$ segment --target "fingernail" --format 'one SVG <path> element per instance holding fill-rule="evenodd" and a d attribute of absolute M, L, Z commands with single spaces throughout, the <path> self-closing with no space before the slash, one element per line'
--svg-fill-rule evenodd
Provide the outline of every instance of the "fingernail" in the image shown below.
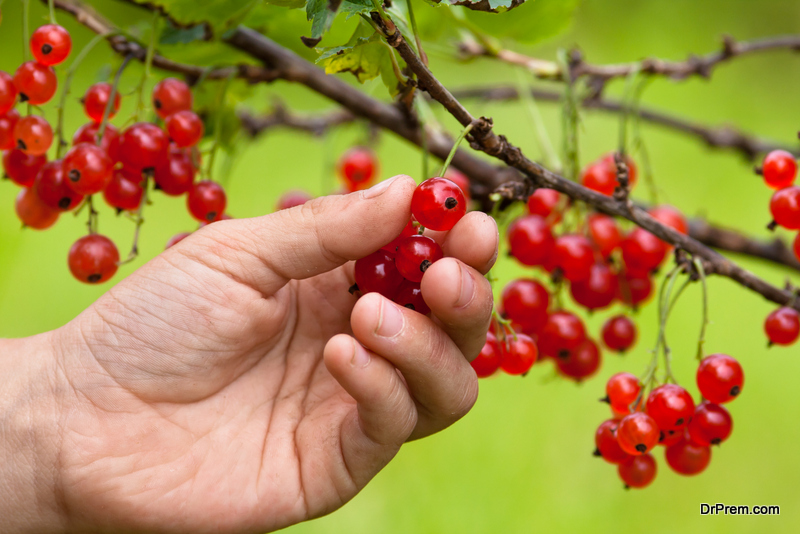
<path fill-rule="evenodd" d="M 381 195 L 385 192 L 398 177 L 399 176 L 395 176 L 379 183 L 368 189 L 363 191 L 363 199 L 371 199 Z"/>
<path fill-rule="evenodd" d="M 353 339 L 354 351 L 350 364 L 354 367 L 362 368 L 365 367 L 370 363 L 371 359 L 369 354 L 366 349 Z"/>
<path fill-rule="evenodd" d="M 475 292 L 475 283 L 472 275 L 464 265 L 460 265 L 461 283 L 459 296 L 454 306 L 457 308 L 462 308 L 468 305 L 473 300 Z"/>
<path fill-rule="evenodd" d="M 384 299 L 383 299 L 379 313 L 378 322 L 375 332 L 381 337 L 390 338 L 396 336 L 402 330 L 404 323 L 404 317 L 402 313 L 396 305 Z"/>

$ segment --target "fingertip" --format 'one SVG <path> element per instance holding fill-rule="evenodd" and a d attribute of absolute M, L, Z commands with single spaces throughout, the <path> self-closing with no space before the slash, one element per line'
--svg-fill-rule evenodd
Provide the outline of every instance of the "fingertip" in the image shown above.
<path fill-rule="evenodd" d="M 499 231 L 494 218 L 482 212 L 468 212 L 445 236 L 439 236 L 445 256 L 455 257 L 484 274 L 488 272 L 496 261 L 498 255 L 499 239 Z"/>

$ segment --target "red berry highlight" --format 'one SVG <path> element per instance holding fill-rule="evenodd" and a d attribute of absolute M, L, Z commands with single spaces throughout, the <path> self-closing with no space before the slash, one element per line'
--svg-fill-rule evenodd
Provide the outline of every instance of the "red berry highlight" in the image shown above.
<path fill-rule="evenodd" d="M 411 281 L 420 283 L 425 271 L 434 263 L 443 257 L 443 253 L 440 247 L 434 240 L 429 237 L 420 235 L 415 235 L 404 238 L 398 245 L 395 260 L 398 269 L 402 276 Z"/>
<path fill-rule="evenodd" d="M 761 172 L 764 180 L 767 186 L 773 189 L 779 190 L 793 185 L 797 174 L 797 162 L 792 154 L 783 150 L 774 150 L 767 154 L 763 162 Z"/>
<path fill-rule="evenodd" d="M 60 64 L 69 56 L 72 45 L 70 34 L 65 28 L 55 24 L 47 24 L 37 28 L 31 36 L 30 43 L 31 52 L 38 63 L 47 66 L 51 66 Z"/>
<path fill-rule="evenodd" d="M 696 375 L 697 386 L 702 396 L 709 401 L 718 404 L 730 402 L 740 394 L 743 388 L 744 376 L 742 368 L 738 361 L 725 354 L 713 354 L 704 358 L 699 365 Z"/>
<path fill-rule="evenodd" d="M 466 214 L 466 201 L 462 191 L 456 184 L 445 178 L 436 177 L 424 181 L 418 185 L 413 194 L 411 204 L 412 217 L 423 226 L 432 230 L 441 231 L 450 230 Z"/>
<path fill-rule="evenodd" d="M 633 346 L 637 337 L 637 332 L 635 324 L 627 317 L 623 315 L 618 315 L 607 320 L 602 329 L 602 335 L 603 341 L 609 349 L 620 352 L 624 352 Z"/>
<path fill-rule="evenodd" d="M 102 283 L 108 280 L 116 273 L 120 257 L 117 248 L 109 238 L 98 234 L 90 234 L 79 239 L 71 247 L 68 256 L 68 265 L 73 276 L 78 280 L 85 283 L 94 284 Z"/>

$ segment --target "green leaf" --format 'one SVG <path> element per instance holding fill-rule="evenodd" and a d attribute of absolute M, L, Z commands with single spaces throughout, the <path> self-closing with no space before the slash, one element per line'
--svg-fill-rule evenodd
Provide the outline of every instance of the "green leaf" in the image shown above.
<path fill-rule="evenodd" d="M 305 0 L 264 0 L 265 3 L 284 8 L 295 9 L 304 7 L 306 3 Z"/>
<path fill-rule="evenodd" d="M 461 6 L 471 10 L 484 12 L 497 13 L 501 13 L 517 7 L 523 4 L 527 0 L 424 0 L 429 4 L 442 6 L 446 5 Z"/>
<path fill-rule="evenodd" d="M 208 22 L 215 34 L 219 34 L 237 25 L 249 12 L 252 8 L 259 4 L 262 0 L 133 0 L 138 3 L 152 5 L 162 8 L 174 21 L 181 25 L 191 26 Z"/>
<path fill-rule="evenodd" d="M 468 11 L 465 16 L 477 26 L 489 35 L 499 38 L 509 38 L 524 43 L 532 43 L 554 36 L 566 29 L 572 19 L 579 0 L 529 0 L 515 9 L 511 12 L 498 14 L 483 13 L 478 11 Z M 505 2 L 508 0 L 485 0 L 489 2 Z"/>
<path fill-rule="evenodd" d="M 306 7 L 306 12 L 308 20 L 312 22 L 312 39 L 320 39 L 329 29 L 335 17 L 336 13 L 330 10 L 328 0 L 308 0 Z"/>
<path fill-rule="evenodd" d="M 207 36 L 205 24 L 201 24 L 187 28 L 180 28 L 176 27 L 170 23 L 162 31 L 158 41 L 161 45 L 182 44 L 187 44 L 192 42 L 205 40 Z"/>

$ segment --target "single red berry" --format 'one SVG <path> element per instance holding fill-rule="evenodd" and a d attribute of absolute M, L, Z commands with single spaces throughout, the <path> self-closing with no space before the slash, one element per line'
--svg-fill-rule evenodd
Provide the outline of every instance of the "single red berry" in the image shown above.
<path fill-rule="evenodd" d="M 99 146 L 103 149 L 111 160 L 115 163 L 119 162 L 120 139 L 119 131 L 111 124 L 107 123 Z M 73 146 L 82 143 L 96 144 L 100 133 L 100 124 L 94 123 L 87 123 L 79 128 L 74 135 L 72 140 Z"/>
<path fill-rule="evenodd" d="M 711 452 L 710 447 L 698 445 L 687 440 L 682 440 L 676 444 L 667 447 L 665 453 L 665 458 L 668 464 L 676 473 L 684 475 L 695 475 L 705 470 L 711 459 Z"/>
<path fill-rule="evenodd" d="M 527 201 L 527 206 L 530 214 L 537 215 L 546 219 L 550 217 L 557 209 L 561 201 L 562 195 L 556 190 L 544 188 L 537 188 Z"/>
<path fill-rule="evenodd" d="M 600 263 L 595 263 L 591 268 L 589 277 L 583 280 L 575 281 L 571 283 L 570 287 L 571 295 L 576 303 L 590 310 L 594 310 L 608 307 L 614 300 L 618 291 L 618 276 L 606 264 Z"/>
<path fill-rule="evenodd" d="M 380 248 L 386 251 L 393 255 L 396 254 L 399 243 L 406 237 L 412 236 L 417 234 L 417 230 L 411 220 L 407 224 L 398 236 L 390 242 L 382 247 Z"/>
<path fill-rule="evenodd" d="M 58 84 L 57 78 L 52 68 L 40 64 L 34 61 L 29 61 L 20 65 L 14 75 L 14 83 L 19 92 L 19 97 L 22 102 L 28 102 L 33 105 L 41 105 L 47 103 L 55 94 Z"/>
<path fill-rule="evenodd" d="M 462 192 L 465 198 L 466 205 L 468 208 L 471 201 L 470 181 L 467 176 L 457 169 L 451 166 L 445 171 L 444 177 L 457 185 Z"/>
<path fill-rule="evenodd" d="M 678 430 L 687 425 L 693 414 L 695 409 L 694 402 L 690 394 L 683 388 L 674 384 L 665 384 L 652 390 L 646 401 L 646 412 L 656 423 L 662 431 L 671 430 Z"/>
<path fill-rule="evenodd" d="M 713 445 L 717 445 L 726 440 L 731 434 L 733 422 L 729 412 L 723 407 L 719 405 L 704 401 L 696 409 L 688 427 L 688 433 L 691 440 L 696 444 L 706 446 Z"/>
<path fill-rule="evenodd" d="M 792 186 L 776 191 L 773 195 L 770 202 L 770 210 L 775 223 L 785 228 L 792 230 L 800 229 L 800 187 L 796 186 Z"/>
<path fill-rule="evenodd" d="M 688 222 L 686 218 L 678 209 L 668 205 L 661 205 L 653 207 L 648 210 L 649 215 L 665 226 L 671 227 L 678 232 L 685 235 L 688 234 L 689 228 Z"/>
<path fill-rule="evenodd" d="M 619 284 L 619 292 L 617 296 L 618 300 L 630 306 L 635 307 L 646 301 L 652 296 L 653 290 L 653 285 L 650 276 L 642 274 L 626 272 L 620 279 Z"/>
<path fill-rule="evenodd" d="M 422 295 L 420 284 L 403 279 L 400 284 L 393 298 L 393 302 L 405 307 L 416 311 L 426 316 L 431 311 L 424 299 Z"/>
<path fill-rule="evenodd" d="M 177 196 L 182 195 L 188 192 L 194 182 L 196 174 L 196 170 L 188 154 L 179 150 L 171 150 L 166 160 L 162 161 L 156 168 L 153 176 L 158 188 L 162 190 L 165 194 L 172 196 Z"/>
<path fill-rule="evenodd" d="M 394 258 L 384 251 L 380 250 L 355 261 L 355 283 L 362 294 L 376 292 L 389 299 L 393 299 L 404 279 L 396 267 Z"/>
<path fill-rule="evenodd" d="M 338 171 L 350 191 L 356 191 L 364 188 L 368 186 L 378 174 L 378 162 L 376 154 L 370 149 L 366 147 L 354 147 L 347 151 L 342 157 L 339 162 Z"/>
<path fill-rule="evenodd" d="M 144 191 L 141 185 L 141 178 L 134 174 L 130 176 L 124 168 L 114 170 L 111 181 L 107 185 L 103 191 L 103 195 L 105 200 L 110 206 L 119 210 L 135 211 L 140 207 Z"/>
<path fill-rule="evenodd" d="M 111 98 L 111 94 L 113 90 L 113 86 L 108 83 L 97 83 L 88 88 L 83 98 L 83 104 L 86 115 L 95 123 L 101 123 L 103 119 L 106 109 Z M 115 116 L 119 110 L 121 98 L 118 92 L 115 91 L 114 102 L 109 112 L 108 120 Z"/>
<path fill-rule="evenodd" d="M 646 413 L 638 411 L 624 417 L 620 422 L 617 431 L 617 435 L 618 441 L 622 449 L 629 454 L 634 455 L 640 455 L 644 454 L 653 448 L 658 442 L 660 435 L 660 430 L 654 419 Z"/>
<path fill-rule="evenodd" d="M 304 191 L 295 190 L 291 190 L 284 193 L 278 200 L 276 207 L 276 211 L 287 209 L 305 204 L 314 197 Z"/>
<path fill-rule="evenodd" d="M 192 106 L 192 96 L 191 91 L 187 84 L 175 78 L 166 78 L 158 83 L 154 88 L 152 95 L 154 108 L 157 114 L 161 119 L 165 119 L 169 116 L 180 111 L 191 110 Z"/>
<path fill-rule="evenodd" d="M 800 314 L 795 309 L 787 307 L 782 307 L 770 313 L 765 320 L 764 327 L 765 332 L 769 340 L 770 344 L 787 345 L 791 345 L 796 342 L 800 334 Z"/>
<path fill-rule="evenodd" d="M 170 139 L 180 148 L 193 147 L 201 140 L 204 134 L 204 126 L 203 122 L 197 114 L 190 110 L 183 110 L 166 117 L 165 124 Z"/>
<path fill-rule="evenodd" d="M 169 155 L 169 141 L 165 132 L 156 125 L 149 123 L 136 123 L 125 130 L 120 137 L 119 156 L 123 165 L 133 171 L 153 171 L 160 165 L 165 163 Z"/>
<path fill-rule="evenodd" d="M 43 166 L 47 163 L 47 159 L 45 155 L 28 155 L 18 149 L 14 149 L 3 153 L 3 167 L 6 174 L 12 181 L 21 186 L 26 187 L 31 187 L 36 177 Z"/>
<path fill-rule="evenodd" d="M 619 183 L 617 179 L 617 169 L 613 152 L 601 158 L 588 166 L 584 170 L 581 177 L 582 184 L 586 187 L 605 195 L 612 196 Z M 628 167 L 628 179 L 630 188 L 633 188 L 637 179 L 637 170 L 635 164 L 630 158 L 626 157 L 625 160 Z"/>
<path fill-rule="evenodd" d="M 0 116 L 0 150 L 11 150 L 16 148 L 16 140 L 14 137 L 14 128 L 20 119 L 20 114 L 14 109 L 12 109 L 5 114 Z"/>
<path fill-rule="evenodd" d="M 16 143 L 16 147 L 27 154 L 36 156 L 46 154 L 52 143 L 53 139 L 53 132 L 49 123 L 42 117 L 34 115 L 29 115 L 18 120 L 14 129 L 14 136 Z"/>
<path fill-rule="evenodd" d="M 424 181 L 418 185 L 412 196 L 411 207 L 412 216 L 424 227 L 437 231 L 446 231 L 452 229 L 455 225 L 466 213 L 466 201 L 462 191 L 456 184 L 445 178 L 436 177 Z"/>
<path fill-rule="evenodd" d="M 24 226 L 38 230 L 46 229 L 52 226 L 58 220 L 59 214 L 59 210 L 50 207 L 43 203 L 33 188 L 23 188 L 18 194 L 15 203 L 15 210 L 18 217 L 22 222 Z"/>
<path fill-rule="evenodd" d="M 623 315 L 617 315 L 607 320 L 602 329 L 602 334 L 603 340 L 607 347 L 611 350 L 623 352 L 632 347 L 636 340 L 637 336 L 637 332 L 635 324 L 627 317 Z"/>
<path fill-rule="evenodd" d="M 643 275 L 658 268 L 664 260 L 668 251 L 667 245 L 661 240 L 651 233 L 641 228 L 637 227 L 625 237 L 621 245 L 623 258 L 627 271 L 639 275 Z"/>
<path fill-rule="evenodd" d="M 592 241 L 602 256 L 606 258 L 622 244 L 622 236 L 616 222 L 612 217 L 601 214 L 593 214 L 588 217 L 588 223 L 589 235 Z"/>
<path fill-rule="evenodd" d="M 657 465 L 655 460 L 649 453 L 644 455 L 631 457 L 621 462 L 618 466 L 618 473 L 626 488 L 643 488 L 649 485 L 654 479 L 657 473 Z"/>
<path fill-rule="evenodd" d="M 186 232 L 177 234 L 170 239 L 165 246 L 165 250 L 175 245 L 187 237 L 192 234 L 189 232 Z"/>
<path fill-rule="evenodd" d="M 112 179 L 113 163 L 102 148 L 88 143 L 81 143 L 69 150 L 64 158 L 63 167 L 69 186 L 77 193 L 84 195 L 89 195 L 101 192 Z"/>
<path fill-rule="evenodd" d="M 533 279 L 518 279 L 511 282 L 504 288 L 501 299 L 503 312 L 507 318 L 520 325 L 526 334 L 538 334 L 547 322 L 549 302 L 549 293 L 543 285 Z"/>
<path fill-rule="evenodd" d="M 577 348 L 586 338 L 586 333 L 584 325 L 580 318 L 569 312 L 561 310 L 550 314 L 545 325 L 542 329 L 538 339 L 539 349 L 544 356 L 555 357 L 567 357 L 570 351 Z"/>
<path fill-rule="evenodd" d="M 441 248 L 434 240 L 429 237 L 420 235 L 415 235 L 404 238 L 398 245 L 395 259 L 397 268 L 403 277 L 414 282 L 421 282 L 424 272 L 434 263 L 443 257 L 443 253 Z"/>
<path fill-rule="evenodd" d="M 558 370 L 565 376 L 579 382 L 593 375 L 599 368 L 601 364 L 601 352 L 597 345 L 593 340 L 587 338 L 577 347 L 569 351 L 567 356 L 557 358 L 556 362 Z"/>
<path fill-rule="evenodd" d="M 573 282 L 577 281 L 586 280 L 590 276 L 592 267 L 595 263 L 594 252 L 590 241 L 585 236 L 577 234 L 566 234 L 558 237 L 555 241 L 555 246 L 554 250 L 556 266 L 561 269 L 565 278 Z"/>
<path fill-rule="evenodd" d="M 32 54 L 38 63 L 47 66 L 53 66 L 61 63 L 69 56 L 72 45 L 70 34 L 65 28 L 55 24 L 46 24 L 35 30 L 30 39 L 30 46 Z"/>
<path fill-rule="evenodd" d="M 68 185 L 66 177 L 63 171 L 63 162 L 61 159 L 45 164 L 39 172 L 35 180 L 34 185 L 37 194 L 45 204 L 51 208 L 66 211 L 70 210 L 78 206 L 84 197 L 76 192 Z"/>
<path fill-rule="evenodd" d="M 18 94 L 17 88 L 14 84 L 13 77 L 5 71 L 0 71 L 0 115 L 8 114 L 15 106 Z"/>
<path fill-rule="evenodd" d="M 194 218 L 201 222 L 213 222 L 221 219 L 224 213 L 227 201 L 225 191 L 218 183 L 210 181 L 201 181 L 196 183 L 190 188 L 187 198 L 187 204 L 189 211 Z"/>
<path fill-rule="evenodd" d="M 531 266 L 542 265 L 553 255 L 555 247 L 555 240 L 549 227 L 544 218 L 537 215 L 529 215 L 515 220 L 509 227 L 507 233 L 509 244 L 510 254 L 522 264 Z"/>
<path fill-rule="evenodd" d="M 641 391 L 641 384 L 638 378 L 631 373 L 621 372 L 610 377 L 606 385 L 606 397 L 610 405 L 621 411 L 628 409 L 637 399 Z"/>
<path fill-rule="evenodd" d="M 603 421 L 597 429 L 595 435 L 595 444 L 596 446 L 595 455 L 600 456 L 606 461 L 613 464 L 617 464 L 627 459 L 630 456 L 624 451 L 620 447 L 616 436 L 616 432 L 619 422 L 613 419 Z"/>
<path fill-rule="evenodd" d="M 81 282 L 95 284 L 104 282 L 110 279 L 117 271 L 120 258 L 117 248 L 109 238 L 98 234 L 90 234 L 79 239 L 72 246 L 68 255 L 68 264 L 71 272 L 75 278 Z"/>
<path fill-rule="evenodd" d="M 762 166 L 762 176 L 767 186 L 773 189 L 779 190 L 793 185 L 797 174 L 797 163 L 794 156 L 789 152 L 782 150 L 773 150 L 765 156 Z"/>
<path fill-rule="evenodd" d="M 701 395 L 709 401 L 718 404 L 730 402 L 740 394 L 743 388 L 744 376 L 742 368 L 738 361 L 725 354 L 713 354 L 704 358 L 699 365 L 696 376 L 697 385 Z"/>
<path fill-rule="evenodd" d="M 626 155 L 623 159 L 628 169 L 628 180 L 630 189 L 633 189 L 638 180 L 638 169 L 633 159 Z M 606 165 L 616 175 L 617 170 L 614 152 L 608 153 L 601 159 Z M 615 186 L 619 184 L 615 184 Z"/>
<path fill-rule="evenodd" d="M 538 348 L 535 341 L 530 337 L 524 334 L 516 334 L 515 338 L 512 336 L 507 337 L 505 342 L 500 342 L 501 354 L 501 361 L 500 366 L 503 371 L 511 375 L 522 375 L 528 372 L 538 358 Z"/>
<path fill-rule="evenodd" d="M 494 334 L 488 331 L 486 341 L 480 353 L 470 364 L 479 378 L 485 378 L 491 376 L 500 368 L 501 354 L 501 348 Z"/>

